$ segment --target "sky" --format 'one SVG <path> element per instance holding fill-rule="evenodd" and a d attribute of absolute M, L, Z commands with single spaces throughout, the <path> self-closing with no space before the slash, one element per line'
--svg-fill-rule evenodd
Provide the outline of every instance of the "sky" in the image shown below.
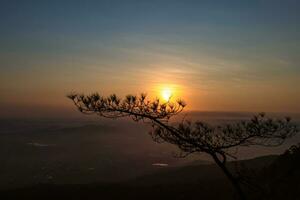
<path fill-rule="evenodd" d="M 47 116 L 53 110 L 57 113 L 74 108 L 65 95 L 71 92 L 89 93 L 96 92 L 105 95 L 115 93 L 120 96 L 145 92 L 152 98 L 160 95 L 162 88 L 171 88 L 174 97 L 186 100 L 188 110 L 218 111 L 283 112 L 300 112 L 300 64 L 300 1 L 294 0 L 208 1 L 195 0 L 151 1 L 116 1 L 112 0 L 104 1 L 54 1 L 28 1 L 1 0 L 0 7 L 0 117 L 15 116 L 25 113 L 27 117 L 34 113 Z"/>

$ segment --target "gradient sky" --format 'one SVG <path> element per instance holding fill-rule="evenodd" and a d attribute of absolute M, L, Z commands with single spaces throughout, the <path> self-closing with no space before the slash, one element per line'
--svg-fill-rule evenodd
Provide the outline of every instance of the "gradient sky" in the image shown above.
<path fill-rule="evenodd" d="M 296 0 L 204 1 L 199 0 L 165 1 L 141 1 L 120 1 L 61 1 L 25 1 L 1 0 L 0 7 L 0 89 L 1 116 L 12 116 L 24 111 L 29 112 L 38 110 L 42 113 L 48 109 L 71 108 L 71 104 L 64 96 L 71 91 L 90 93 L 96 91 L 104 94 L 117 93 L 121 96 L 130 93 L 137 94 L 145 91 L 152 96 L 159 95 L 159 88 L 165 85 L 174 88 L 176 96 L 180 96 L 187 101 L 189 110 L 293 112 L 300 112 L 300 11 L 300 1 Z"/>

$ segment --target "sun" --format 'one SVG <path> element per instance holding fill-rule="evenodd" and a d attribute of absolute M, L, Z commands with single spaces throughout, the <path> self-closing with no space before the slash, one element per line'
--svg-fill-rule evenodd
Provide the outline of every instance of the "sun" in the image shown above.
<path fill-rule="evenodd" d="M 172 95 L 172 93 L 171 89 L 166 87 L 167 88 L 163 88 L 161 91 L 161 95 L 163 99 L 163 100 L 168 101 L 169 101 Z"/>

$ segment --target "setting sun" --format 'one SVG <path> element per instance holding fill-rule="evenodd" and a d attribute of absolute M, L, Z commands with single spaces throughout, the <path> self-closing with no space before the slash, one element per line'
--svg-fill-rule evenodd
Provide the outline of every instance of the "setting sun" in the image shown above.
<path fill-rule="evenodd" d="M 162 83 L 160 84 L 154 85 L 152 88 L 153 95 L 154 99 L 155 97 L 161 99 L 162 101 L 166 101 L 175 100 L 179 98 L 185 98 L 183 95 L 182 90 L 182 86 L 181 86 L 176 83 Z"/>
<path fill-rule="evenodd" d="M 161 97 L 162 95 L 163 100 L 168 101 L 169 101 L 172 95 L 172 92 L 170 88 L 163 88 L 161 92 Z"/>

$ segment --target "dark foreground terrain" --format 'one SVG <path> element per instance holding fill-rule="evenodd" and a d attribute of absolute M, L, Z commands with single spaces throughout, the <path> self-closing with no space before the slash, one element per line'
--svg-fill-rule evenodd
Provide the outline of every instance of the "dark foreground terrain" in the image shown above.
<path fill-rule="evenodd" d="M 175 168 L 172 170 L 161 171 L 155 174 L 145 176 L 129 181 L 117 184 L 103 184 L 99 183 L 89 184 L 71 185 L 41 184 L 26 188 L 5 190 L 1 192 L 1 199 L 97 199 L 191 199 L 234 199 L 234 192 L 228 182 L 220 171 L 212 164 L 204 164 L 200 165 L 196 164 L 190 166 Z M 280 156 L 265 156 L 254 159 L 228 163 L 231 169 L 235 168 L 243 174 L 242 178 L 248 183 L 243 186 L 249 199 L 300 199 L 300 150 L 299 146 L 294 146 Z"/>
<path fill-rule="evenodd" d="M 186 158 L 179 159 L 171 156 L 178 151 L 174 146 L 154 143 L 148 134 L 149 127 L 142 124 L 130 123 L 126 121 L 101 121 L 97 119 L 76 120 L 0 120 L 0 199 L 36 199 L 40 200 L 55 199 L 170 199 L 233 199 L 234 193 L 230 184 L 218 168 L 206 157 L 202 155 L 192 155 Z M 246 161 L 232 162 L 228 164 L 232 170 L 237 167 L 247 182 L 245 190 L 249 199 L 300 199 L 299 190 L 300 192 L 299 147 L 280 156 L 290 145 L 300 142 L 300 137 L 296 137 L 277 148 L 256 148 L 239 149 L 237 156 Z M 229 122 L 247 118 L 252 114 L 205 113 L 195 114 L 193 118 L 215 123 Z M 260 157 L 253 159 L 253 154 Z"/>

